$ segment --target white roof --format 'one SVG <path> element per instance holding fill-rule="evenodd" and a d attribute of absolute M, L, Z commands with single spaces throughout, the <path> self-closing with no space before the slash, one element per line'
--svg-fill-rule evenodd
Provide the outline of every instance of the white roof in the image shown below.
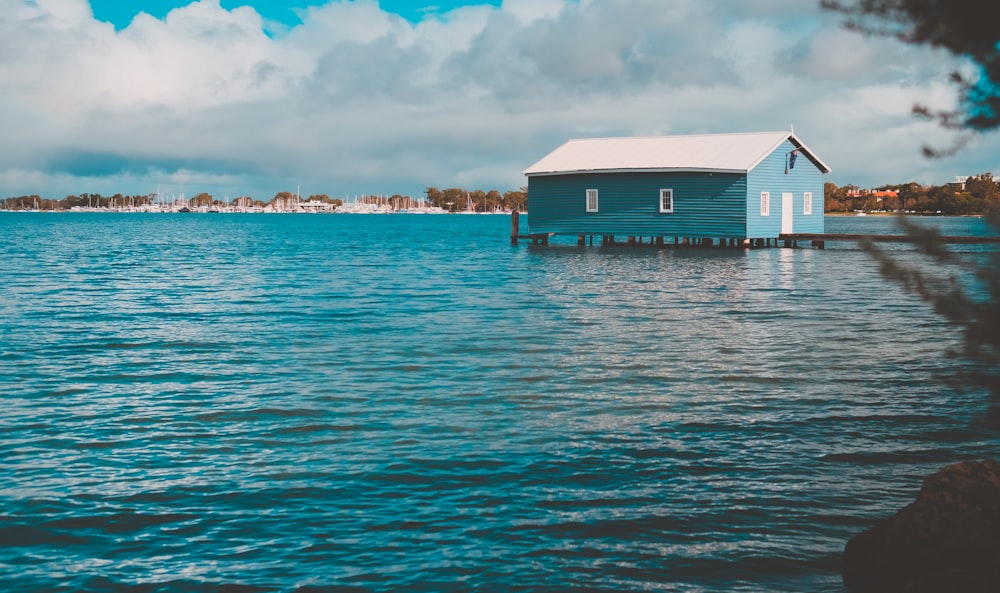
<path fill-rule="evenodd" d="M 682 171 L 749 172 L 784 142 L 789 139 L 823 171 L 827 173 L 831 170 L 789 131 L 773 132 L 693 135 L 649 137 L 599 138 L 569 140 L 526 170 L 525 176 L 581 172 L 644 171 Z"/>

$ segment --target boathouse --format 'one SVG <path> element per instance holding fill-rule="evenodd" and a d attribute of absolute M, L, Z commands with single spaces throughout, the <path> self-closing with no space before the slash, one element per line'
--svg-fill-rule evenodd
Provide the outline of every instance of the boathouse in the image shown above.
<path fill-rule="evenodd" d="M 528 226 L 533 236 L 563 234 L 599 236 L 614 243 L 614 236 L 647 237 L 658 242 L 718 241 L 732 245 L 775 239 L 781 234 L 824 232 L 824 176 L 831 169 L 791 131 L 778 132 L 579 139 L 568 141 L 527 169 L 529 196 Z"/>

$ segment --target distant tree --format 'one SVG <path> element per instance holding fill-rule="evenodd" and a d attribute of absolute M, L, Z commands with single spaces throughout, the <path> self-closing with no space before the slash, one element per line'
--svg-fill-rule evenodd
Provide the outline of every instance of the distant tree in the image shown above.
<path fill-rule="evenodd" d="M 972 132 L 984 132 L 1000 128 L 1000 29 L 995 18 L 987 16 L 995 3 L 978 0 L 852 0 L 848 2 L 837 0 L 819 0 L 822 7 L 846 15 L 848 28 L 873 35 L 894 37 L 906 43 L 943 48 L 975 65 L 977 72 L 973 78 L 956 71 L 951 74 L 951 79 L 958 87 L 959 107 L 952 111 L 934 111 L 923 105 L 914 105 L 914 113 L 938 121 L 947 128 L 966 131 L 951 148 L 942 151 L 925 146 L 924 153 L 929 156 L 938 156 L 952 153 L 959 149 Z"/>
<path fill-rule="evenodd" d="M 491 190 L 486 193 L 484 203 L 485 211 L 492 212 L 499 208 L 503 208 L 503 197 L 498 190 Z"/>
<path fill-rule="evenodd" d="M 425 189 L 426 202 L 432 206 L 444 208 L 443 196 L 442 192 L 436 187 L 429 187 Z"/>
<path fill-rule="evenodd" d="M 920 198 L 926 195 L 926 192 L 921 184 L 914 182 L 909 182 L 898 187 L 899 199 L 902 208 L 906 210 L 912 210 Z"/>
<path fill-rule="evenodd" d="M 517 191 L 508 191 L 503 194 L 503 203 L 505 208 L 509 210 L 517 210 L 521 212 L 527 211 L 528 207 L 528 187 L 522 187 Z"/>
<path fill-rule="evenodd" d="M 85 194 L 80 196 L 70 195 L 63 199 L 63 208 L 68 209 L 75 207 L 88 207 L 88 200 Z"/>
<path fill-rule="evenodd" d="M 202 192 L 193 197 L 189 201 L 190 206 L 195 207 L 200 207 L 211 206 L 213 201 L 212 195 L 207 193 Z"/>
<path fill-rule="evenodd" d="M 843 206 L 842 202 L 838 198 L 838 186 L 831 182 L 826 182 L 824 185 L 824 212 L 838 212 L 842 210 Z"/>
<path fill-rule="evenodd" d="M 277 208 L 290 208 L 299 201 L 297 195 L 288 191 L 281 191 L 276 194 L 268 204 Z"/>
<path fill-rule="evenodd" d="M 475 190 L 467 193 L 467 202 L 470 200 L 474 211 L 481 212 L 485 211 L 486 193 L 482 190 Z"/>
<path fill-rule="evenodd" d="M 447 210 L 454 212 L 466 209 L 467 199 L 468 192 L 464 189 L 460 188 L 446 188 L 442 193 L 441 198 L 442 202 L 441 206 Z"/>
<path fill-rule="evenodd" d="M 990 209 L 995 208 L 998 204 L 998 198 L 1000 198 L 1000 189 L 997 184 L 993 179 L 993 174 L 988 172 L 967 179 L 965 183 L 965 189 L 972 196 L 983 202 L 986 207 Z"/>
<path fill-rule="evenodd" d="M 405 195 L 395 194 L 389 198 L 390 205 L 394 211 L 403 210 L 407 210 L 416 206 L 416 203 L 411 196 Z"/>
<path fill-rule="evenodd" d="M 953 202 L 956 196 L 955 192 L 947 186 L 933 186 L 927 190 L 926 212 L 940 213 L 944 213 L 949 210 L 953 210 L 955 208 L 949 204 Z"/>

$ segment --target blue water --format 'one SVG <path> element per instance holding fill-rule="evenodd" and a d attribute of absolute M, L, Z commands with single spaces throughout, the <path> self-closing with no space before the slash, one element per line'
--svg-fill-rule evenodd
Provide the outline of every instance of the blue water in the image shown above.
<path fill-rule="evenodd" d="M 506 216 L 57 214 L 0 214 L 0 590 L 39 592 L 630 591 L 842 591 L 838 565 L 846 540 L 913 500 L 923 476 L 953 461 L 996 456 L 1000 439 L 985 392 L 954 383 L 960 335 L 918 300 L 880 278 L 872 259 L 852 245 L 747 251 L 511 246 Z M 828 232 L 892 232 L 891 220 L 828 217 Z M 986 232 L 978 219 L 933 219 L 950 234 Z"/>

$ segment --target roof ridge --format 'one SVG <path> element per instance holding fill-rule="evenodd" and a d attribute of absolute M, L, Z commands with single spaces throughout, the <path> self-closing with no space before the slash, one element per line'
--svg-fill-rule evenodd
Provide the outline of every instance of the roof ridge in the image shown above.
<path fill-rule="evenodd" d="M 781 134 L 790 136 L 794 136 L 793 132 L 786 130 L 769 130 L 771 131 L 751 132 L 721 132 L 707 133 L 685 134 L 669 134 L 646 136 L 612 136 L 598 137 L 600 136 L 573 138 L 568 141 L 596 141 L 619 140 L 651 140 L 671 138 L 723 137 L 740 136 L 752 136 L 777 135 Z"/>

